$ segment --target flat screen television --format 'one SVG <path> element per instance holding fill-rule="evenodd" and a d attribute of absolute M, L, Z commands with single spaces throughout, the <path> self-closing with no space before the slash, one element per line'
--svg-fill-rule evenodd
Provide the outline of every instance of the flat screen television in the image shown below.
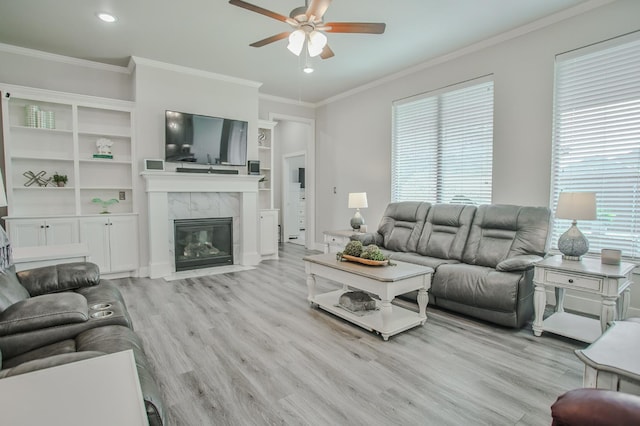
<path fill-rule="evenodd" d="M 244 166 L 247 160 L 247 140 L 248 122 L 244 121 L 171 111 L 167 110 L 165 114 L 165 161 L 170 162 L 181 162 L 206 165 L 221 165 Z"/>

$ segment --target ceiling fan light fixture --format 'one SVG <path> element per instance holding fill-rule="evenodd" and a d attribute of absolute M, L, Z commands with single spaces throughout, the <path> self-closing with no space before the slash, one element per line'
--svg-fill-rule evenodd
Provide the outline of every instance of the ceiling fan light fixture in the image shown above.
<path fill-rule="evenodd" d="M 294 31 L 290 34 L 288 39 L 289 43 L 287 49 L 297 56 L 299 56 L 303 48 L 306 37 L 306 33 L 303 30 L 299 29 Z"/>
<path fill-rule="evenodd" d="M 328 41 L 326 35 L 318 31 L 314 31 L 310 32 L 308 38 L 308 50 L 310 57 L 314 57 L 320 54 L 326 45 Z"/>
<path fill-rule="evenodd" d="M 303 68 L 303 72 L 307 74 L 313 73 L 315 69 L 308 65 L 307 65 Z"/>

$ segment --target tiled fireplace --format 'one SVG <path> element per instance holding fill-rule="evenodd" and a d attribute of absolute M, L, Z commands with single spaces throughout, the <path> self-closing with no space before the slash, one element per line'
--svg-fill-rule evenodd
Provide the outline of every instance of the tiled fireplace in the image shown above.
<path fill-rule="evenodd" d="M 232 217 L 220 218 L 178 219 L 173 221 L 174 225 L 174 255 L 176 271 L 181 271 L 233 264 L 233 221 Z"/>
<path fill-rule="evenodd" d="M 174 220 L 210 218 L 231 218 L 233 241 L 232 263 L 246 266 L 257 265 L 260 261 L 258 250 L 258 184 L 259 176 L 237 175 L 197 174 L 167 172 L 144 172 L 140 175 L 145 179 L 149 216 L 149 277 L 154 278 L 165 277 L 176 273 Z"/>

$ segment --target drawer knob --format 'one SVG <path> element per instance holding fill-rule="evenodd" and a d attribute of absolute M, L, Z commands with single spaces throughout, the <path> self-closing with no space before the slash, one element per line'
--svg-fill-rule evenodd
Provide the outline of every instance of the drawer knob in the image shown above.
<path fill-rule="evenodd" d="M 569 280 L 568 278 L 568 282 L 570 283 L 573 283 L 574 281 L 574 280 L 570 278 Z"/>

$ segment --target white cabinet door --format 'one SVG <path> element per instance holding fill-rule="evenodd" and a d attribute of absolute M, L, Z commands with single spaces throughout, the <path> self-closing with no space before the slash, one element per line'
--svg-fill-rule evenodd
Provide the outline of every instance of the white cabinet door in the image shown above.
<path fill-rule="evenodd" d="M 111 272 L 117 272 L 134 270 L 138 268 L 138 258 L 137 217 L 133 216 L 111 216 L 109 220 L 110 260 L 110 268 Z"/>
<path fill-rule="evenodd" d="M 79 243 L 79 229 L 78 220 L 74 218 L 57 218 L 55 219 L 47 219 L 45 223 L 46 245 L 61 245 Z"/>
<path fill-rule="evenodd" d="M 46 238 L 44 225 L 44 221 L 40 219 L 35 219 L 31 220 L 26 219 L 22 220 L 8 220 L 7 222 L 10 242 L 13 247 L 27 247 L 42 246 L 46 245 Z"/>
<path fill-rule="evenodd" d="M 270 255 L 278 254 L 278 210 L 260 210 L 260 252 L 262 256 Z"/>
<path fill-rule="evenodd" d="M 79 243 L 78 228 L 78 220 L 74 218 L 41 219 L 15 219 L 7 221 L 10 241 L 13 247 L 25 247 L 48 246 Z"/>
<path fill-rule="evenodd" d="M 88 247 L 92 262 L 99 266 L 101 273 L 110 273 L 134 270 L 138 268 L 137 216 L 105 216 L 82 218 L 80 222 L 80 232 L 81 242 L 86 243 Z"/>
<path fill-rule="evenodd" d="M 109 239 L 108 234 L 109 222 L 107 217 L 90 217 L 80 219 L 80 242 L 85 243 L 89 249 L 90 257 L 90 261 L 98 265 L 101 273 L 105 273 L 110 272 L 109 245 Z"/>

